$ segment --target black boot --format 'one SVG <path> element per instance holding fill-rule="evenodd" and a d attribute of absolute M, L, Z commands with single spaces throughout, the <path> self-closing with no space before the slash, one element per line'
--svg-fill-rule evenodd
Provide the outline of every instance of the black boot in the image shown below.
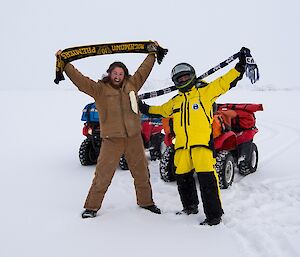
<path fill-rule="evenodd" d="M 141 208 L 145 209 L 157 214 L 161 214 L 161 210 L 155 205 L 152 205 L 148 206 L 141 206 Z"/>
<path fill-rule="evenodd" d="M 96 217 L 97 211 L 89 210 L 87 209 L 83 211 L 82 216 L 83 220 L 85 218 L 92 218 Z"/>
<path fill-rule="evenodd" d="M 217 217 L 219 218 L 207 219 L 207 218 L 202 222 L 198 225 L 207 225 L 211 226 L 218 225 L 221 221 L 221 217 Z"/>
<path fill-rule="evenodd" d="M 176 215 L 180 215 L 185 214 L 185 215 L 196 214 L 198 213 L 198 205 L 192 205 L 186 208 L 181 211 L 177 212 Z"/>

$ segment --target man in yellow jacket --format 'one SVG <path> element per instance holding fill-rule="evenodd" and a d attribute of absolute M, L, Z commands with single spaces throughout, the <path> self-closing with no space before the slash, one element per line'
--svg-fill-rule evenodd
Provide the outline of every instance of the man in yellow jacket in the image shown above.
<path fill-rule="evenodd" d="M 220 192 L 218 180 L 218 176 L 214 167 L 215 163 L 212 130 L 213 113 L 212 106 L 218 97 L 223 94 L 236 85 L 238 81 L 242 79 L 245 69 L 245 56 L 241 50 L 239 63 L 232 69 L 224 75 L 216 79 L 210 83 L 206 83 L 197 81 L 196 73 L 193 67 L 186 63 L 177 64 L 172 70 L 172 80 L 179 91 L 177 95 L 161 106 L 150 106 L 140 101 L 139 105 L 141 112 L 149 115 L 153 114 L 165 117 L 173 116 L 173 127 L 176 137 L 174 163 L 176 167 L 177 181 L 178 189 L 181 201 L 184 209 L 176 214 L 197 214 L 199 203 L 194 176 L 195 171 L 199 181 L 202 201 L 206 219 L 199 225 L 216 225 L 220 223 L 223 212 L 220 197 Z"/>

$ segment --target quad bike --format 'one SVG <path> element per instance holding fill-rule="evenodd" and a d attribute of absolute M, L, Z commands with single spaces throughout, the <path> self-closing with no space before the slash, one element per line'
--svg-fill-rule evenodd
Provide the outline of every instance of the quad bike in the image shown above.
<path fill-rule="evenodd" d="M 144 114 L 142 114 L 141 119 L 141 127 L 142 125 L 141 132 L 145 149 L 149 150 L 150 156 L 150 160 L 152 161 L 159 160 L 161 157 L 161 153 L 162 143 L 164 139 L 164 135 L 162 132 L 163 127 L 162 124 L 162 119 L 160 118 L 151 118 L 147 116 Z"/>
<path fill-rule="evenodd" d="M 86 137 L 80 146 L 79 151 L 79 157 L 80 163 L 84 166 L 96 164 L 97 160 L 99 154 L 102 141 L 100 137 L 100 130 L 98 113 L 94 103 L 89 103 L 91 104 L 86 105 L 82 112 L 81 121 L 85 121 L 84 126 L 82 130 L 82 134 Z"/>
<path fill-rule="evenodd" d="M 214 124 L 221 123 L 220 125 L 221 129 L 219 133 L 214 133 L 214 144 L 216 159 L 215 167 L 219 177 L 220 188 L 225 189 L 229 187 L 233 183 L 235 170 L 237 170 L 241 175 L 245 176 L 256 171 L 258 163 L 258 151 L 257 146 L 253 141 L 255 135 L 258 131 L 255 125 L 255 119 L 254 112 L 263 110 L 262 104 L 217 104 L 217 110 L 214 114 L 213 132 L 217 131 L 219 126 L 214 126 Z M 165 139 L 166 149 L 162 156 L 160 163 L 160 178 L 166 182 L 175 181 L 176 177 L 175 172 L 176 168 L 174 164 L 174 155 L 175 153 L 173 140 L 176 138 L 166 134 Z"/>
<path fill-rule="evenodd" d="M 82 130 L 82 134 L 87 138 L 81 143 L 79 150 L 79 157 L 80 163 L 84 166 L 93 165 L 97 163 L 97 159 L 99 155 L 102 141 L 102 138 L 100 137 L 100 133 L 99 116 L 96 107 L 95 103 L 88 103 L 84 108 L 82 112 L 81 121 L 85 121 L 84 126 Z M 127 170 L 128 166 L 126 161 L 122 155 L 119 162 L 119 165 L 122 169 Z"/>
<path fill-rule="evenodd" d="M 82 113 L 81 120 L 85 122 L 82 130 L 82 134 L 86 137 L 80 146 L 79 153 L 79 159 L 81 164 L 85 166 L 90 165 L 96 164 L 98 156 L 100 152 L 101 144 L 102 140 L 100 136 L 100 129 L 98 112 L 96 108 L 95 103 L 90 103 L 85 106 Z M 161 132 L 162 128 L 161 119 L 157 118 L 149 118 L 143 115 L 141 118 L 141 132 L 145 148 L 149 150 L 151 160 L 155 160 L 160 159 L 161 155 L 161 147 L 164 135 Z M 124 170 L 128 170 L 128 165 L 123 154 L 120 159 L 119 164 L 120 168 Z"/>
<path fill-rule="evenodd" d="M 162 128 L 162 123 L 161 118 L 151 118 L 144 114 L 142 114 L 141 117 L 141 133 L 144 145 L 145 150 L 148 150 L 150 155 L 150 160 L 153 161 L 161 159 L 162 143 L 164 138 L 164 134 L 162 132 L 163 126 Z M 124 155 L 122 155 L 119 164 L 121 169 L 125 170 L 128 169 L 127 161 L 126 160 Z"/>

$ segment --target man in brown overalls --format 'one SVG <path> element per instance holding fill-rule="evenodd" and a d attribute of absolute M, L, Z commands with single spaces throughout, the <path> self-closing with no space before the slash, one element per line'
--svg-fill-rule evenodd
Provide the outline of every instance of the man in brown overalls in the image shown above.
<path fill-rule="evenodd" d="M 117 169 L 121 155 L 124 154 L 134 181 L 137 203 L 141 207 L 155 213 L 160 214 L 161 212 L 153 202 L 149 171 L 141 134 L 140 116 L 137 105 L 137 94 L 140 89 L 148 77 L 153 67 L 156 57 L 155 53 L 150 53 L 137 70 L 134 75 L 130 76 L 126 66 L 120 62 L 115 62 L 110 65 L 107 71 L 107 76 L 97 82 L 83 75 L 70 63 L 66 64 L 64 71 L 77 88 L 83 92 L 94 98 L 99 115 L 102 141 L 100 152 L 97 162 L 95 175 L 84 206 L 85 210 L 82 214 L 82 218 L 93 218 L 101 207 L 104 196 L 110 184 L 116 169 Z M 55 55 L 61 55 L 60 49 Z"/>

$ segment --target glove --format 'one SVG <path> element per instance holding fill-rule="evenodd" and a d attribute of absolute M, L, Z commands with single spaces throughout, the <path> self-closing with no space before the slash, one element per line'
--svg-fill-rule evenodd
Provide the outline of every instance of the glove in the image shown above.
<path fill-rule="evenodd" d="M 239 61 L 236 65 L 235 67 L 237 71 L 238 71 L 243 75 L 245 71 L 246 77 L 248 77 L 253 85 L 258 79 L 259 81 L 260 74 L 259 76 L 259 71 L 257 65 L 254 60 L 250 52 L 250 49 L 246 48 L 247 47 L 242 47 L 239 53 Z"/>
<path fill-rule="evenodd" d="M 150 118 L 159 118 L 163 117 L 162 115 L 158 114 L 153 114 L 149 113 L 149 110 L 150 106 L 143 102 L 139 99 L 138 102 L 138 106 L 141 113 L 146 115 Z"/>
<path fill-rule="evenodd" d="M 247 57 L 251 56 L 250 51 L 248 48 L 244 47 L 242 47 L 239 53 L 239 62 L 237 63 L 235 68 L 240 72 L 244 73 L 245 72 L 246 64 L 246 57 Z"/>
<path fill-rule="evenodd" d="M 140 112 L 147 115 L 148 113 L 149 115 L 149 110 L 150 106 L 143 102 L 139 99 L 138 101 L 138 105 Z"/>

